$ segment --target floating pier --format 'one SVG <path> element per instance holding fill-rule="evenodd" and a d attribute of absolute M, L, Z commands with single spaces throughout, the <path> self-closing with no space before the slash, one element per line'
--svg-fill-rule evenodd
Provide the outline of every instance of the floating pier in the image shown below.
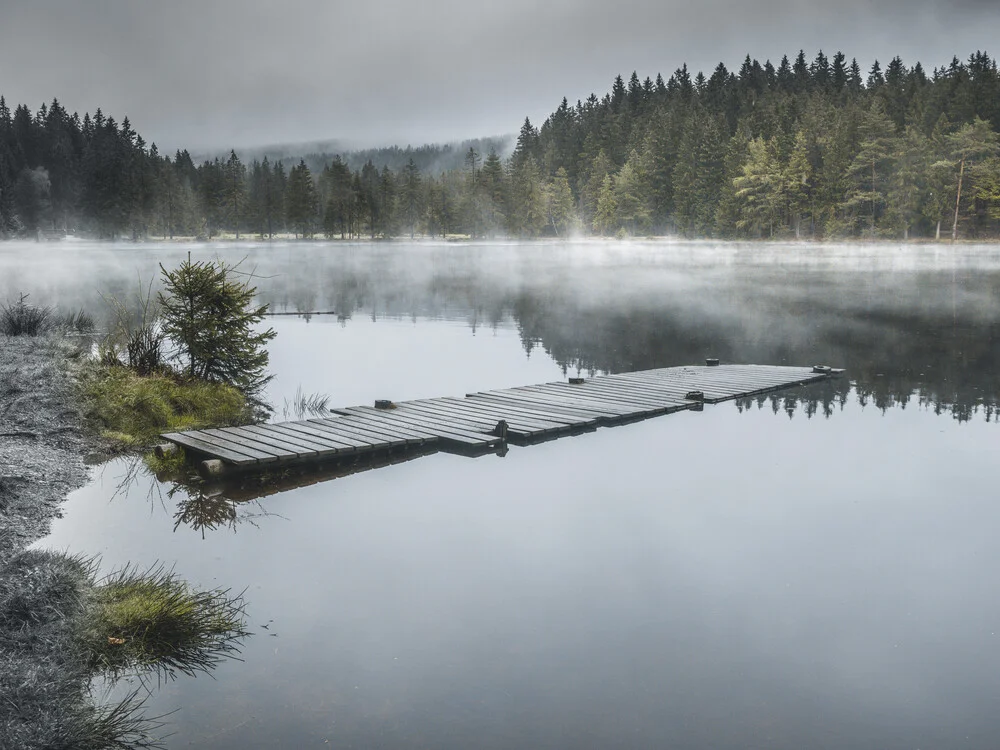
<path fill-rule="evenodd" d="M 527 444 L 680 411 L 824 380 L 842 372 L 825 366 L 803 367 L 748 365 L 720 365 L 717 360 L 708 360 L 709 365 L 665 368 L 465 394 L 461 397 L 445 397 L 397 402 L 379 400 L 374 405 L 335 409 L 327 416 L 295 421 L 162 434 L 163 439 L 203 460 L 203 474 L 219 475 L 237 471 L 267 471 L 288 466 L 371 458 L 404 451 L 432 452 L 436 450 L 473 455 L 503 451 L 508 443 Z"/>

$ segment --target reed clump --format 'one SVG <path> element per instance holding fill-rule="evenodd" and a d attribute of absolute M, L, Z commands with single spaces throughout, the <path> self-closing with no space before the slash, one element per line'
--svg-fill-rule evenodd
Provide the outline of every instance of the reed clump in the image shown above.
<path fill-rule="evenodd" d="M 92 671 L 118 676 L 129 673 L 154 671 L 165 677 L 211 671 L 221 659 L 238 655 L 242 640 L 249 634 L 244 629 L 245 616 L 242 596 L 231 596 L 229 591 L 196 591 L 173 572 L 160 567 L 145 571 L 127 568 L 106 578 L 92 592 L 80 634 Z"/>
<path fill-rule="evenodd" d="M 48 306 L 37 306 L 27 302 L 29 295 L 21 294 L 17 302 L 0 305 L 0 334 L 8 336 L 38 336 L 47 332 L 53 327 L 53 308 Z"/>

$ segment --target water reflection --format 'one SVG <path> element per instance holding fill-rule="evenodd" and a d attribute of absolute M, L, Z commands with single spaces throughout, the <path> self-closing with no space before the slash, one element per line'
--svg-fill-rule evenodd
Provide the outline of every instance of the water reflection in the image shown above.
<path fill-rule="evenodd" d="M 205 538 L 206 533 L 222 529 L 236 531 L 241 523 L 257 527 L 262 519 L 274 517 L 283 518 L 280 514 L 267 510 L 259 501 L 270 496 L 410 461 L 436 453 L 436 449 L 419 447 L 400 452 L 366 455 L 334 463 L 307 464 L 288 468 L 279 472 L 238 474 L 224 479 L 205 480 L 195 474 L 181 477 L 156 474 L 157 483 L 151 487 L 161 499 L 160 505 L 165 508 L 173 504 L 174 532 L 183 525 L 199 532 Z"/>
<path fill-rule="evenodd" d="M 893 408 L 905 409 L 910 406 L 930 411 L 937 415 L 948 414 L 960 423 L 980 418 L 986 422 L 998 422 L 997 400 L 995 396 L 988 401 L 977 389 L 924 390 L 925 383 L 915 383 L 911 387 L 895 385 L 892 380 L 879 375 L 869 384 L 862 384 L 842 378 L 831 379 L 805 388 L 738 399 L 735 403 L 741 413 L 754 407 L 760 409 L 769 408 L 776 414 L 783 410 L 790 418 L 801 412 L 807 419 L 819 415 L 829 418 L 846 406 L 849 398 L 863 408 L 870 405 L 884 413 Z"/>

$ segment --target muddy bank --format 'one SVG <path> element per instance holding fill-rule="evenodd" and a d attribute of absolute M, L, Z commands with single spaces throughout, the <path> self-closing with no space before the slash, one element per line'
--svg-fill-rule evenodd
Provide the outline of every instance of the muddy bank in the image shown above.
<path fill-rule="evenodd" d="M 25 547 L 48 533 L 50 521 L 59 514 L 59 507 L 67 494 L 83 485 L 88 478 L 83 456 L 96 447 L 85 431 L 81 410 L 77 398 L 76 379 L 82 370 L 89 340 L 52 335 L 40 337 L 0 337 L 0 568 Z"/>

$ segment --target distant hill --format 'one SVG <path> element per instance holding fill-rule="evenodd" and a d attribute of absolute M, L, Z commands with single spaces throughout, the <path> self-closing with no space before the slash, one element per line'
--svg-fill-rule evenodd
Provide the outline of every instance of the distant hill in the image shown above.
<path fill-rule="evenodd" d="M 465 156 L 471 146 L 485 158 L 492 148 L 502 158 L 509 156 L 514 147 L 514 135 L 505 135 L 473 139 L 443 144 L 426 144 L 418 146 L 390 146 L 359 149 L 351 149 L 348 144 L 334 140 L 293 144 L 283 144 L 237 150 L 238 155 L 245 165 L 266 158 L 273 163 L 281 160 L 288 168 L 303 159 L 313 173 L 318 174 L 337 154 L 354 171 L 359 171 L 369 160 L 380 170 L 387 165 L 391 171 L 399 171 L 411 158 L 422 173 L 437 176 L 463 167 Z M 195 164 L 216 158 L 225 159 L 230 154 L 228 150 L 191 154 Z"/>

